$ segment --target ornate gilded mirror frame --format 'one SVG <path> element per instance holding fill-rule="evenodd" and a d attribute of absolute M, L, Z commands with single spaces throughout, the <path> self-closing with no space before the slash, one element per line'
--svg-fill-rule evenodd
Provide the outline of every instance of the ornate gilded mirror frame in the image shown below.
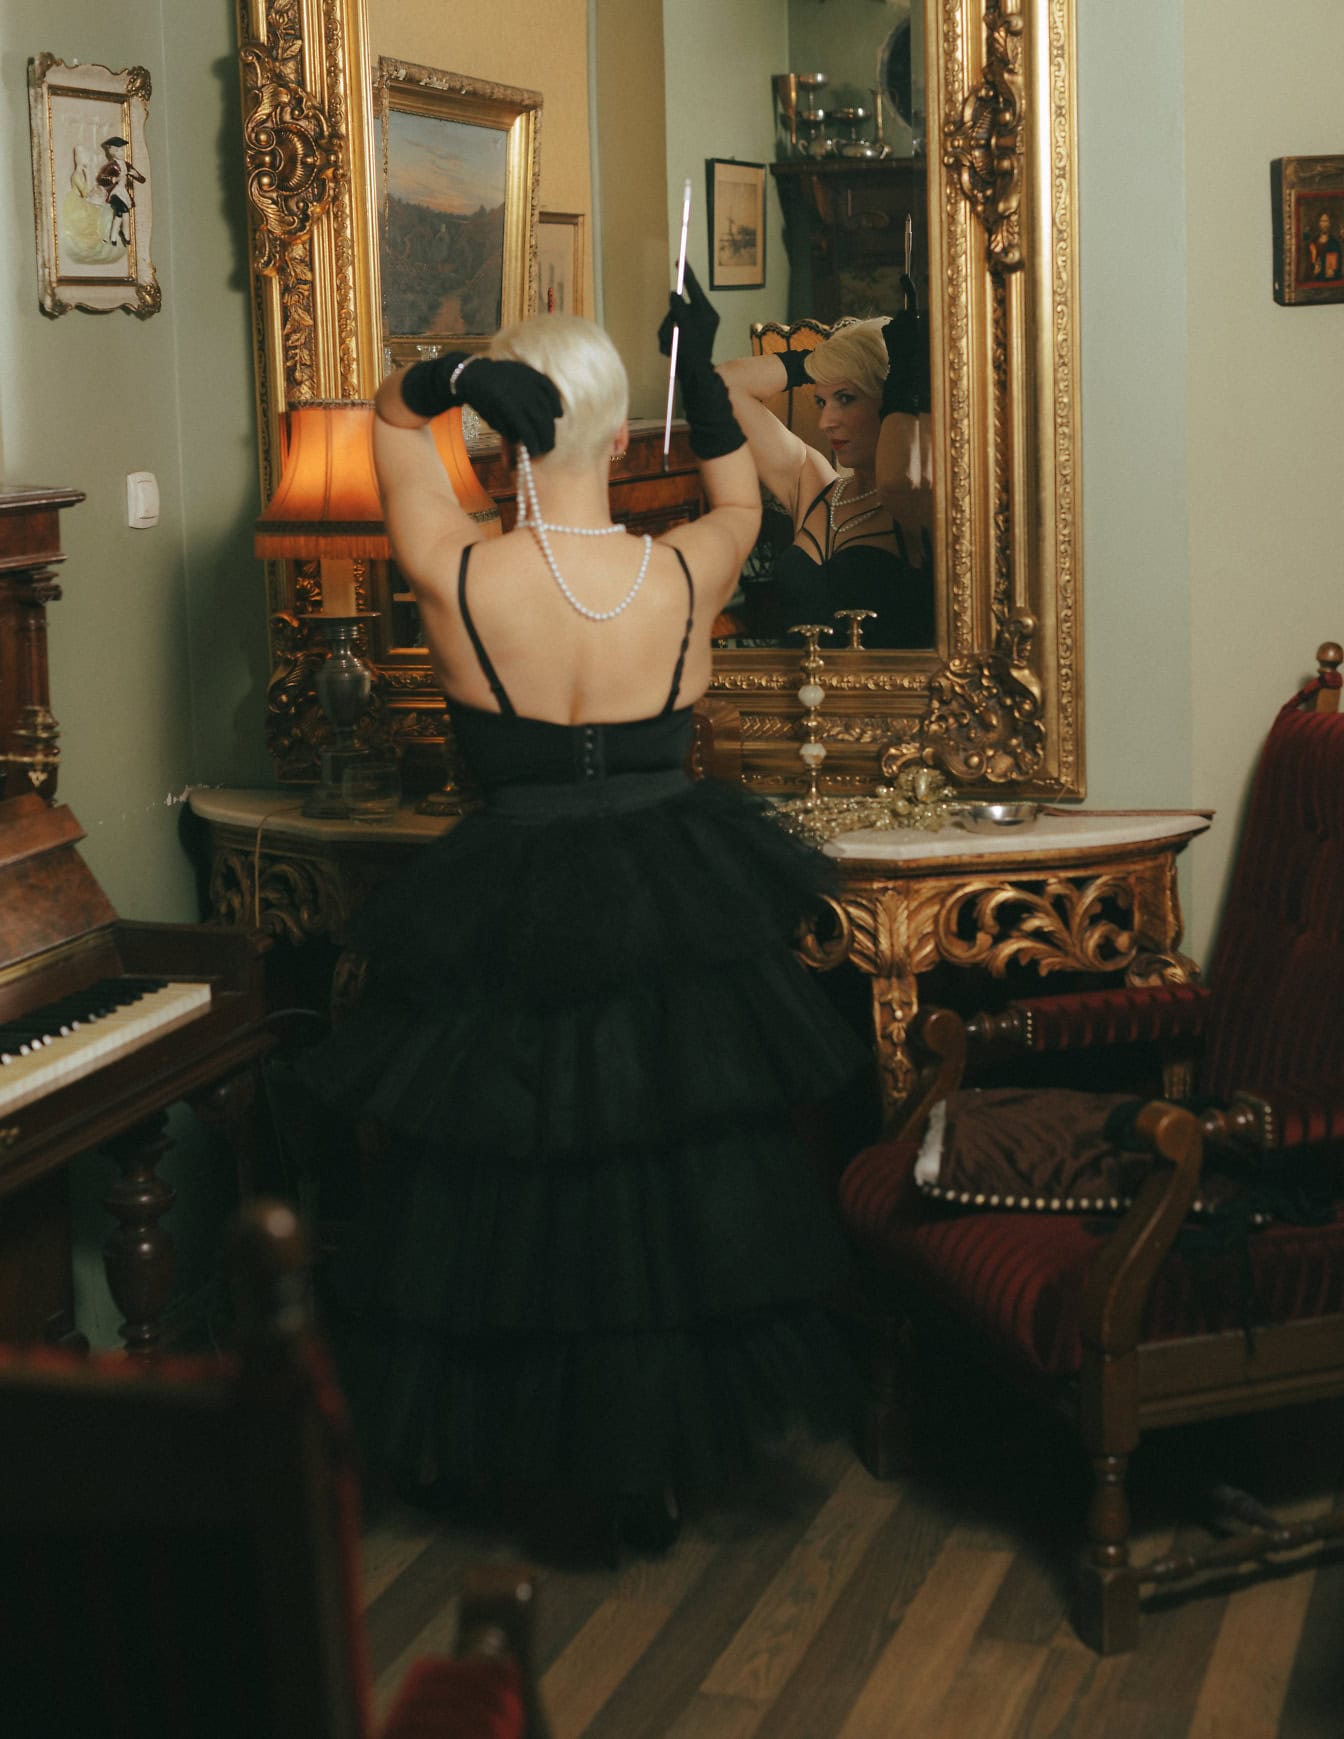
<path fill-rule="evenodd" d="M 913 764 L 1013 793 L 1066 797 L 1084 794 L 1078 421 L 1074 0 L 929 0 L 930 225 L 938 555 L 943 574 L 937 653 L 823 650 L 825 789 L 859 792 Z M 372 78 L 365 0 L 239 0 L 247 176 L 253 222 L 253 275 L 262 490 L 269 494 L 279 450 L 279 420 L 286 404 L 312 398 L 371 397 L 381 375 Z M 799 653 L 743 650 L 720 653 L 707 703 L 717 755 L 762 789 L 800 787 Z M 301 570 L 295 587 L 279 568 L 267 580 L 277 648 L 267 728 L 284 776 L 303 777 L 304 731 L 294 729 L 308 673 L 294 612 L 312 605 L 318 581 Z M 431 674 L 399 664 L 385 673 L 402 709 L 398 737 L 442 730 Z"/>

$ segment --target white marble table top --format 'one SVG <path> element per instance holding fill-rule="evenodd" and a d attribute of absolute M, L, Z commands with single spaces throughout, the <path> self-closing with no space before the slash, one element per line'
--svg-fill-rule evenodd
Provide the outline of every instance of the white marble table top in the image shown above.
<path fill-rule="evenodd" d="M 451 818 L 415 814 L 412 799 L 403 799 L 394 817 L 380 822 L 309 818 L 301 814 L 306 788 L 256 789 L 198 786 L 190 791 L 189 803 L 193 813 L 207 822 L 261 832 L 262 842 L 279 837 L 314 844 L 354 843 L 372 846 L 380 842 L 407 845 L 428 844 L 451 825 Z"/>
<path fill-rule="evenodd" d="M 1152 844 L 1190 838 L 1206 830 L 1212 818 L 1208 812 L 1180 811 L 1046 811 L 1030 823 L 997 829 L 991 834 L 951 824 L 936 834 L 914 829 L 861 829 L 838 837 L 824 847 L 826 854 L 840 861 L 911 863 L 944 859 L 1057 857 L 1071 850 Z M 316 844 L 427 844 L 451 825 L 451 818 L 416 815 L 411 799 L 403 799 L 394 817 L 379 823 L 309 818 L 302 814 L 305 789 L 253 789 L 200 786 L 192 788 L 189 799 L 192 812 L 207 822 L 261 832 L 263 841 L 280 837 Z"/>
<path fill-rule="evenodd" d="M 936 861 L 940 859 L 1057 857 L 1075 850 L 1116 848 L 1188 839 L 1208 829 L 1212 818 L 1209 812 L 1166 811 L 1079 811 L 1042 813 L 1032 822 L 997 828 L 992 834 L 952 824 L 935 833 L 912 829 L 863 829 L 844 834 L 826 844 L 823 851 L 836 860 L 899 863 Z"/>

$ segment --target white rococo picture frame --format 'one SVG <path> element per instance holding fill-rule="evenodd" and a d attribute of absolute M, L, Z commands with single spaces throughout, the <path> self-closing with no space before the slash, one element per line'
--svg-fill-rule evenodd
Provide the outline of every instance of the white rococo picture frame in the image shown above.
<path fill-rule="evenodd" d="M 162 297 L 151 258 L 152 187 L 145 133 L 151 87 L 149 72 L 139 66 L 113 70 L 42 54 L 29 61 L 28 72 L 39 299 L 41 310 L 52 318 L 74 310 L 106 312 L 120 307 L 142 319 L 159 312 Z"/>

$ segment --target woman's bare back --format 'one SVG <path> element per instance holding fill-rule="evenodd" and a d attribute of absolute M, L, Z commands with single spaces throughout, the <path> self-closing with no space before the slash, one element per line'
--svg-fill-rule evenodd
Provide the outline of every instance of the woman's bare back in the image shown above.
<path fill-rule="evenodd" d="M 623 609 L 644 558 L 644 539 L 627 534 L 595 537 L 550 533 L 549 544 L 568 587 L 588 610 L 619 612 L 596 622 L 580 613 L 562 594 L 530 530 L 468 545 L 466 598 L 471 620 L 509 700 L 519 715 L 564 724 L 623 721 L 649 717 L 664 710 L 690 617 L 690 633 L 675 706 L 688 706 L 704 692 L 710 678 L 710 630 L 716 606 L 695 586 L 672 544 L 653 542 L 643 583 Z M 436 671 L 448 697 L 485 711 L 499 710 L 458 605 L 459 571 L 455 560 L 451 569 L 420 580 L 417 591 L 425 634 Z"/>

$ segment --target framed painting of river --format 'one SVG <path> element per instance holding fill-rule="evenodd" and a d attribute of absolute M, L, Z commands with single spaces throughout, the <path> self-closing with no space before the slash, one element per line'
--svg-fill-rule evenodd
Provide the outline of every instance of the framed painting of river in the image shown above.
<path fill-rule="evenodd" d="M 380 150 L 379 278 L 384 361 L 389 366 L 452 350 L 480 350 L 500 327 L 524 317 L 535 304 L 538 146 L 542 100 L 539 94 L 384 58 L 379 63 L 374 92 Z"/>

